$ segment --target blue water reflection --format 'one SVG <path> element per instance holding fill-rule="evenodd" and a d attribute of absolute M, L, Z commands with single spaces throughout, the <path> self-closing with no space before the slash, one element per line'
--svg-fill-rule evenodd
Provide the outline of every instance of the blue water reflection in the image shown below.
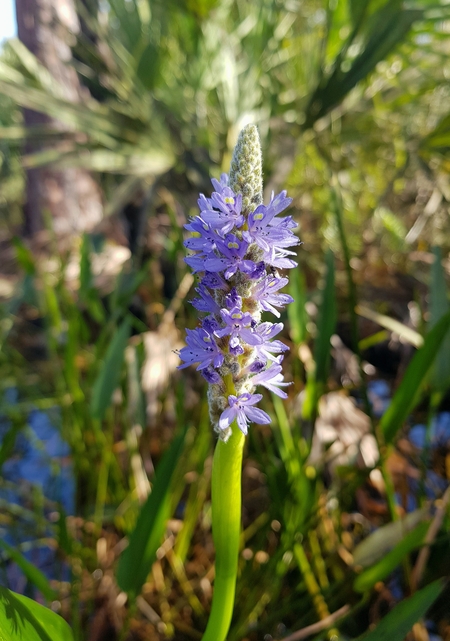
<path fill-rule="evenodd" d="M 67 516 L 75 513 L 75 483 L 69 446 L 60 435 L 61 418 L 59 408 L 52 408 L 44 412 L 33 408 L 26 418 L 26 424 L 16 434 L 12 448 L 1 469 L 0 502 L 2 517 L 0 524 L 0 535 L 6 542 L 20 550 L 24 556 L 51 579 L 68 578 L 67 569 L 58 558 L 54 547 L 36 544 L 38 539 L 55 539 L 55 516 L 62 509 Z M 4 552 L 0 582 L 15 591 L 35 596 L 25 577 L 17 566 L 8 559 Z M 5 391 L 3 412 L 0 406 L 0 443 L 6 443 L 5 438 L 11 438 L 12 422 L 6 418 L 6 407 L 14 408 L 19 400 L 16 388 L 10 388 Z"/>

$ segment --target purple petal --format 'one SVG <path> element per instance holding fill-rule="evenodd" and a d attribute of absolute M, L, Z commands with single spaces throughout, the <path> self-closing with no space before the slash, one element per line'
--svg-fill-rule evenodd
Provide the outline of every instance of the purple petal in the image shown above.
<path fill-rule="evenodd" d="M 245 436 L 248 434 L 248 424 L 246 416 L 244 410 L 239 410 L 237 414 L 237 423 L 239 428 Z"/>
<path fill-rule="evenodd" d="M 260 424 L 268 424 L 272 421 L 269 415 L 261 409 L 253 407 L 246 407 L 244 411 L 249 419 L 254 422 Z"/>
<path fill-rule="evenodd" d="M 235 419 L 238 412 L 237 407 L 227 407 L 222 413 L 219 420 L 219 429 L 225 430 L 229 428 Z"/>

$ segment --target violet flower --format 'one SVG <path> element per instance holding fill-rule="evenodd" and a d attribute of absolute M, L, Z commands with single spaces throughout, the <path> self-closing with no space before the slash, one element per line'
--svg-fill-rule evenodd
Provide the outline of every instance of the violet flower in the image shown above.
<path fill-rule="evenodd" d="M 180 368 L 195 364 L 209 384 L 209 403 L 212 422 L 221 439 L 227 442 L 235 420 L 242 433 L 247 434 L 249 422 L 270 423 L 270 416 L 255 405 L 263 398 L 254 391 L 259 384 L 283 398 L 287 398 L 281 363 L 287 346 L 275 337 L 283 330 L 283 324 L 260 319 L 263 312 L 270 312 L 279 318 L 281 309 L 293 301 L 292 297 L 279 291 L 288 283 L 288 278 L 274 273 L 272 268 L 289 269 L 296 266 L 289 248 L 298 245 L 299 241 L 292 231 L 296 225 L 291 216 L 279 216 L 293 202 L 284 191 L 272 197 L 268 205 L 262 204 L 262 175 L 260 143 L 256 127 L 250 124 L 241 132 L 232 159 L 230 175 L 222 174 L 220 181 L 212 179 L 214 190 L 210 198 L 200 194 L 198 204 L 201 212 L 184 227 L 195 235 L 184 242 L 185 246 L 194 253 L 185 259 L 195 273 L 199 274 L 200 282 L 196 289 L 198 296 L 192 302 L 195 308 L 206 315 L 198 328 L 187 331 L 187 346 L 180 350 L 179 355 L 183 363 Z"/>
<path fill-rule="evenodd" d="M 253 421 L 262 424 L 268 424 L 271 420 L 268 414 L 262 410 L 253 406 L 262 399 L 262 394 L 253 394 L 245 393 L 237 397 L 231 394 L 228 398 L 229 407 L 224 410 L 219 420 L 219 430 L 229 430 L 231 425 L 235 419 L 242 432 L 246 435 L 248 431 L 248 422 Z"/>

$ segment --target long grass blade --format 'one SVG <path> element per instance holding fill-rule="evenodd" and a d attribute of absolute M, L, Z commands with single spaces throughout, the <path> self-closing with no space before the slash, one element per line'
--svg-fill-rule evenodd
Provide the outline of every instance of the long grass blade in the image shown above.
<path fill-rule="evenodd" d="M 422 543 L 429 527 L 429 523 L 423 522 L 416 526 L 416 528 L 404 536 L 400 542 L 379 561 L 362 572 L 354 581 L 354 591 L 363 593 L 369 590 L 378 582 L 386 579 L 410 552 L 419 547 Z"/>
<path fill-rule="evenodd" d="M 442 264 L 442 256 L 440 248 L 436 247 L 432 250 L 435 258 L 431 270 L 430 297 L 430 327 L 434 327 L 441 317 L 449 312 L 450 306 L 448 298 L 445 274 Z M 450 330 L 444 340 L 434 363 L 430 382 L 433 390 L 443 393 L 447 390 L 450 384 Z"/>
<path fill-rule="evenodd" d="M 107 350 L 103 365 L 94 384 L 91 402 L 91 414 L 92 418 L 101 420 L 103 418 L 111 399 L 113 393 L 119 383 L 124 355 L 130 332 L 130 321 L 127 317 L 115 333 Z"/>
<path fill-rule="evenodd" d="M 135 527 L 129 538 L 129 544 L 120 558 L 116 576 L 120 588 L 134 598 L 138 596 L 156 558 L 156 552 L 161 543 L 167 520 L 170 514 L 171 504 L 170 483 L 178 461 L 183 449 L 185 434 L 185 429 L 175 439 L 161 461 L 156 472 L 156 476 L 152 491 L 142 508 Z"/>
<path fill-rule="evenodd" d="M 0 545 L 5 551 L 8 557 L 17 564 L 29 581 L 43 594 L 46 599 L 50 601 L 56 599 L 56 592 L 51 587 L 47 579 L 43 573 L 29 561 L 20 552 L 10 545 L 4 540 L 0 538 Z"/>
<path fill-rule="evenodd" d="M 450 312 L 442 317 L 430 331 L 425 339 L 424 345 L 416 352 L 407 369 L 405 375 L 380 423 L 381 430 L 387 443 L 391 443 L 401 428 L 409 414 L 416 405 L 419 394 L 446 335 L 450 328 Z"/>
<path fill-rule="evenodd" d="M 375 629 L 359 638 L 359 641 L 403 641 L 414 624 L 424 615 L 441 593 L 445 585 L 445 581 L 438 580 L 415 593 L 412 597 L 406 599 L 397 605 L 379 624 Z"/>

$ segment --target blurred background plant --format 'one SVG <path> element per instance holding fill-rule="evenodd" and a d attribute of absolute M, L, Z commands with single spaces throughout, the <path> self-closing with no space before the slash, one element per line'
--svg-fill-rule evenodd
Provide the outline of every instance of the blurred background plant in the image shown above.
<path fill-rule="evenodd" d="M 12 591 L 1 591 L 0 630 L 12 636 L 10 608 L 25 608 L 29 636 L 46 627 L 46 618 L 34 601 L 45 602 L 69 621 L 75 640 L 198 639 L 206 623 L 213 583 L 213 551 L 210 534 L 209 478 L 214 437 L 209 426 L 203 381 L 193 372 L 176 373 L 183 329 L 198 322 L 185 302 L 193 283 L 183 260 L 183 225 L 195 211 L 198 192 L 211 192 L 210 177 L 227 170 L 238 131 L 247 121 L 258 123 L 264 148 L 266 192 L 288 188 L 302 242 L 290 290 L 296 301 L 283 319 L 291 351 L 287 364 L 293 383 L 287 403 L 267 397 L 265 409 L 273 416 L 273 426 L 252 426 L 244 463 L 244 526 L 236 611 L 229 639 L 357 638 L 367 631 L 376 639 L 450 639 L 449 593 L 441 579 L 450 575 L 450 397 L 449 301 L 450 7 L 446 2 L 383 0 L 201 0 L 17 1 L 19 36 L 4 43 L 0 59 L 0 338 L 0 380 L 2 585 L 36 600 L 20 601 Z M 63 626 L 51 638 L 67 638 Z"/>

